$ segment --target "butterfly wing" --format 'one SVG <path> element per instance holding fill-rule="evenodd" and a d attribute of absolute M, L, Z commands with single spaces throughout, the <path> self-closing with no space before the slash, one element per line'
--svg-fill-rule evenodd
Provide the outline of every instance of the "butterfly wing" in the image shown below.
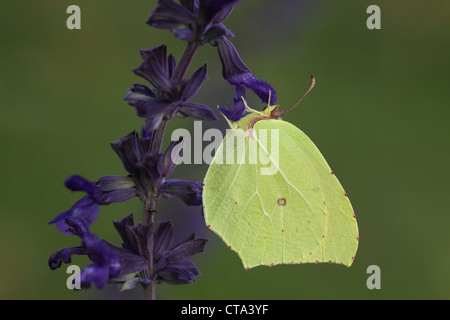
<path fill-rule="evenodd" d="M 222 238 L 229 247 L 237 252 L 246 268 L 262 265 L 315 262 L 332 262 L 351 266 L 358 243 L 358 231 L 352 207 L 344 191 L 323 157 L 308 137 L 301 131 L 290 123 L 279 120 L 262 120 L 255 123 L 253 137 L 246 137 L 240 129 L 227 135 L 216 155 L 206 175 L 203 196 L 205 219 L 208 226 Z M 232 153 L 235 161 L 230 163 Z"/>

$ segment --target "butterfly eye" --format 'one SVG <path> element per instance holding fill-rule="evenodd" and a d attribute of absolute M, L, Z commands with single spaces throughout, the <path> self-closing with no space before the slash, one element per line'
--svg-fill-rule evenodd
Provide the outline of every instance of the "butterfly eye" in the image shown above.
<path fill-rule="evenodd" d="M 270 115 L 270 117 L 273 119 L 277 119 L 279 118 L 284 114 L 286 113 L 282 111 L 280 109 L 279 111 L 279 106 L 276 106 L 272 111 Z"/>

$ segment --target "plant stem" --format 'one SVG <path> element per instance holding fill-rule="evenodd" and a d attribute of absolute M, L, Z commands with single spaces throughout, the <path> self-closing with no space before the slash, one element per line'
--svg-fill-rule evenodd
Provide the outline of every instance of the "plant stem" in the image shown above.
<path fill-rule="evenodd" d="M 144 287 L 144 295 L 146 300 L 156 300 L 156 283 L 153 282 L 155 280 L 154 273 L 153 249 L 154 223 L 154 215 L 156 212 L 156 203 L 158 200 L 158 195 L 161 181 L 158 181 L 154 186 L 153 194 L 149 194 L 144 202 L 144 208 L 143 223 L 147 225 L 151 224 L 148 247 L 148 266 L 146 276 L 152 279 L 152 285 Z M 177 66 L 172 77 L 171 81 L 182 81 L 194 57 L 197 50 L 201 45 L 195 41 L 189 41 Z M 150 148 L 151 154 L 160 154 L 161 152 L 165 132 L 170 118 L 164 117 L 159 126 L 153 133 Z"/>
<path fill-rule="evenodd" d="M 156 291 L 155 293 L 156 286 L 153 282 L 153 267 L 154 269 L 153 260 L 153 234 L 154 226 L 153 226 L 156 201 L 152 200 L 153 196 L 149 198 L 147 198 L 144 204 L 144 224 L 148 225 L 152 224 L 149 231 L 151 233 L 149 237 L 148 250 L 148 265 L 146 273 L 146 277 L 152 278 L 152 282 L 151 285 L 144 287 L 144 292 L 145 300 L 156 300 Z"/>
<path fill-rule="evenodd" d="M 197 50 L 200 46 L 200 43 L 196 41 L 189 41 L 186 46 L 182 56 L 176 68 L 172 77 L 173 82 L 174 81 L 182 81 L 194 57 Z"/>

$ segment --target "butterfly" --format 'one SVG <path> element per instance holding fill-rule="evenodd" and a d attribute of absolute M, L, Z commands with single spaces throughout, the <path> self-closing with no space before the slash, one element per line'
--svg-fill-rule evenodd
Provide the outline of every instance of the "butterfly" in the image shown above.
<path fill-rule="evenodd" d="M 220 237 L 241 259 L 245 270 L 261 265 L 272 266 L 280 264 L 321 263 L 334 263 L 350 266 L 354 261 L 359 241 L 358 227 L 354 211 L 347 195 L 335 175 L 318 149 L 305 133 L 292 124 L 280 118 L 299 104 L 315 85 L 315 77 L 312 76 L 311 86 L 305 94 L 293 107 L 286 111 L 280 110 L 278 105 L 269 105 L 262 111 L 252 110 L 243 99 L 248 114 L 238 121 L 232 122 L 227 119 L 232 130 L 226 135 L 206 173 L 203 190 L 203 208 L 206 225 Z"/>

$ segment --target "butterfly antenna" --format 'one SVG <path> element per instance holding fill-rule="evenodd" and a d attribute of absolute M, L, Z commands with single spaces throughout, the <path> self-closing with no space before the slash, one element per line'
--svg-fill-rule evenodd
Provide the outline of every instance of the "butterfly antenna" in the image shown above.
<path fill-rule="evenodd" d="M 311 84 L 309 88 L 305 94 L 303 96 L 296 104 L 286 111 L 283 112 L 283 114 L 285 114 L 289 112 L 295 108 L 309 93 L 313 88 L 315 85 L 316 80 L 314 75 L 311 75 Z"/>

